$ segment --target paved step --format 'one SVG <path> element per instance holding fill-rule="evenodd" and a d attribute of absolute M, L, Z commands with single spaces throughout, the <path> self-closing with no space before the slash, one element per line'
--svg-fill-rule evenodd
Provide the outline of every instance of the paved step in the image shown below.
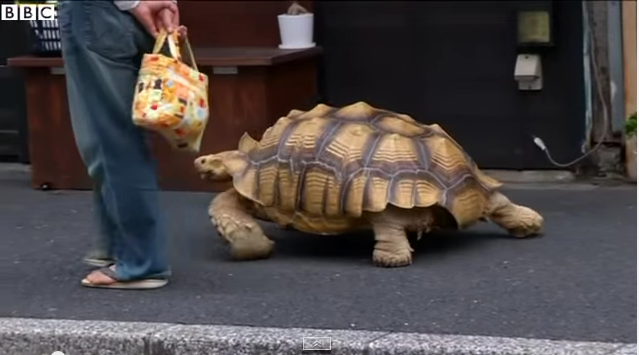
<path fill-rule="evenodd" d="M 20 355 L 51 354 L 57 351 L 67 355 L 102 354 L 135 355 L 295 355 L 307 353 L 311 354 L 354 355 L 627 355 L 638 353 L 636 344 L 562 341 L 535 339 L 386 332 L 322 329 L 249 327 L 204 325 L 187 325 L 160 323 L 56 320 L 0 318 L 0 354 Z"/>

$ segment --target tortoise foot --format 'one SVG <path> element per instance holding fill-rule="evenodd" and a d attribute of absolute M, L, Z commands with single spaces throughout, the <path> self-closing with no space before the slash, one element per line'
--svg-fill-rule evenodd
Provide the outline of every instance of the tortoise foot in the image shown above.
<path fill-rule="evenodd" d="M 515 206 L 516 216 L 512 222 L 508 224 L 507 232 L 511 235 L 518 238 L 523 238 L 541 235 L 543 223 L 543 217 L 535 211 L 525 206 Z"/>
<path fill-rule="evenodd" d="M 396 267 L 407 266 L 412 263 L 412 254 L 413 250 L 408 241 L 405 228 L 401 225 L 394 223 L 390 217 L 383 216 L 373 223 L 373 227 L 376 241 L 373 254 L 373 262 L 376 266 L 387 267 Z"/>
<path fill-rule="evenodd" d="M 213 200 L 209 209 L 212 224 L 216 227 L 220 237 L 230 245 L 230 253 L 232 257 L 237 260 L 248 260 L 266 258 L 270 256 L 272 251 L 274 242 L 264 234 L 262 229 L 253 217 L 250 210 L 245 202 L 240 199 L 236 191 L 231 189 L 220 194 Z"/>
<path fill-rule="evenodd" d="M 408 266 L 412 264 L 412 256 L 410 251 L 399 252 L 393 253 L 387 251 L 381 250 L 375 250 L 373 254 L 373 261 L 376 266 L 383 267 L 399 267 Z"/>
<path fill-rule="evenodd" d="M 225 230 L 218 229 L 219 233 L 225 237 L 223 239 L 227 241 L 230 249 L 230 254 L 233 259 L 241 261 L 244 260 L 252 260 L 269 258 L 272 253 L 274 242 L 264 235 L 260 228 L 251 228 L 254 226 L 248 225 L 243 226 L 236 226 L 230 230 L 228 228 Z"/>
<path fill-rule="evenodd" d="M 533 236 L 541 234 L 544 220 L 542 216 L 534 210 L 528 207 L 515 204 L 510 201 L 507 197 L 500 193 L 496 192 L 491 196 L 488 216 L 490 220 L 504 229 L 511 235 L 515 237 L 522 238 Z"/>

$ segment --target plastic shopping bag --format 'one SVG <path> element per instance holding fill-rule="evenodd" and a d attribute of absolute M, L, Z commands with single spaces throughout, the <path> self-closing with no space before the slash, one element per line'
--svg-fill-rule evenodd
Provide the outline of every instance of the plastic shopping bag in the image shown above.
<path fill-rule="evenodd" d="M 135 90 L 132 110 L 133 122 L 138 126 L 158 132 L 170 143 L 173 148 L 195 152 L 199 152 L 202 138 L 209 116 L 208 93 L 208 76 L 198 71 L 191 48 L 185 36 L 183 43 L 187 53 L 188 62 L 183 62 L 179 45 L 177 30 L 169 34 L 162 30 L 158 36 L 152 53 L 144 55 L 142 61 Z M 159 53 L 165 41 L 168 41 L 171 57 Z"/>

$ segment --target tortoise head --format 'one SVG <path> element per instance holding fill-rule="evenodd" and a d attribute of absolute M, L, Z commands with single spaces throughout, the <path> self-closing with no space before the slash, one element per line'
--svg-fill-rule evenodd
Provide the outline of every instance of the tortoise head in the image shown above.
<path fill-rule="evenodd" d="M 225 182 L 232 180 L 234 176 L 244 171 L 248 165 L 247 153 L 257 145 L 257 142 L 245 134 L 240 141 L 238 150 L 233 150 L 225 151 L 215 154 L 205 155 L 197 157 L 194 161 L 194 165 L 201 178 L 205 180 Z"/>
<path fill-rule="evenodd" d="M 194 165 L 196 170 L 200 175 L 203 180 L 218 181 L 230 181 L 232 178 L 232 172 L 229 168 L 229 163 L 237 159 L 235 156 L 239 151 L 226 151 L 222 153 L 199 156 L 194 161 Z"/>
<path fill-rule="evenodd" d="M 243 171 L 248 165 L 245 154 L 237 150 L 226 151 L 215 154 L 205 155 L 199 157 L 194 160 L 194 165 L 201 178 L 205 180 L 225 182 L 226 181 L 231 181 L 235 175 Z"/>

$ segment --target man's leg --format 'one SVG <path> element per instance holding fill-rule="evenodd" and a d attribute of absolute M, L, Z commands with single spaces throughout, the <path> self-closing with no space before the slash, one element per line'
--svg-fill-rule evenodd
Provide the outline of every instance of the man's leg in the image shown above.
<path fill-rule="evenodd" d="M 110 236 L 118 232 L 117 226 L 106 211 L 106 207 L 102 195 L 101 185 L 95 184 L 93 192 L 94 217 L 96 218 L 99 230 L 99 237 L 97 241 L 97 245 L 84 257 L 84 262 L 90 265 L 102 267 L 110 266 L 115 263 L 114 254 L 114 240 Z"/>
<path fill-rule="evenodd" d="M 90 275 L 95 282 L 107 283 L 115 279 L 122 281 L 145 278 L 154 275 L 168 276 L 166 257 L 164 226 L 159 216 L 157 182 L 154 162 L 146 144 L 143 131 L 132 123 L 131 106 L 142 52 L 151 49 L 152 40 L 130 16 L 116 8 L 111 1 L 64 1 L 59 4 L 58 18 L 60 25 L 67 84 L 67 91 L 73 128 L 79 151 L 96 186 L 96 209 L 99 216 L 100 230 L 113 248 L 113 256 L 116 260 L 115 273 L 104 272 L 105 275 Z"/>

